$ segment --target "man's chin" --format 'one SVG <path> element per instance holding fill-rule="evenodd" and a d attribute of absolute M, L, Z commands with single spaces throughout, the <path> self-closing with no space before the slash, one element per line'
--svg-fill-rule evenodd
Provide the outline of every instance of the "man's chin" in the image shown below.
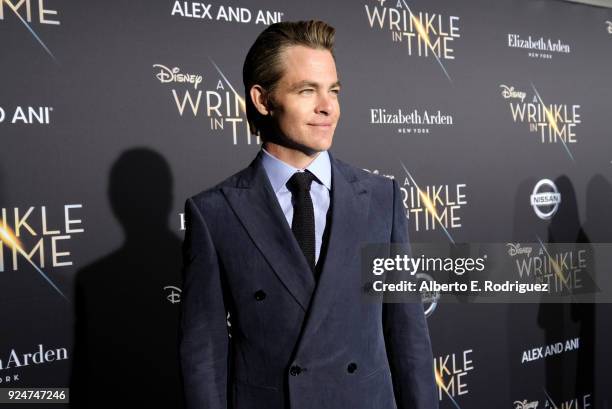
<path fill-rule="evenodd" d="M 312 149 L 318 152 L 324 151 L 329 149 L 331 147 L 333 139 L 333 134 L 330 136 L 324 137 L 320 137 L 314 140 L 313 144 L 309 144 Z"/>
<path fill-rule="evenodd" d="M 311 145 L 305 148 L 303 151 L 310 156 L 316 155 L 317 154 L 323 151 L 329 150 L 332 144 L 331 140 L 329 141 L 323 142 Z"/>
<path fill-rule="evenodd" d="M 309 143 L 305 144 L 286 138 L 278 137 L 273 139 L 269 139 L 269 142 L 277 144 L 285 147 L 291 149 L 295 150 L 300 151 L 308 156 L 314 156 L 320 152 L 328 150 L 332 146 L 333 134 L 332 136 L 322 137 L 321 136 L 309 138 Z"/>
<path fill-rule="evenodd" d="M 301 143 L 291 143 L 289 147 L 300 151 L 305 154 L 309 156 L 314 156 L 319 153 L 327 150 L 331 147 L 332 143 L 332 138 L 328 137 L 324 138 L 319 137 L 317 138 L 311 138 L 307 144 Z"/>

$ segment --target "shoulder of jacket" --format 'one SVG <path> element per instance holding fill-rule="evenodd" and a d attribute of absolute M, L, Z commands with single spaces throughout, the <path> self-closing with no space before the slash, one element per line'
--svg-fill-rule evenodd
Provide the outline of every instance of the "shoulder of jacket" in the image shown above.
<path fill-rule="evenodd" d="M 249 171 L 248 167 L 237 172 L 211 187 L 201 191 L 193 196 L 189 197 L 189 199 L 193 200 L 196 205 L 201 206 L 207 203 L 214 202 L 223 198 L 222 189 L 225 187 L 231 187 L 236 186 L 237 182 L 245 173 Z"/>

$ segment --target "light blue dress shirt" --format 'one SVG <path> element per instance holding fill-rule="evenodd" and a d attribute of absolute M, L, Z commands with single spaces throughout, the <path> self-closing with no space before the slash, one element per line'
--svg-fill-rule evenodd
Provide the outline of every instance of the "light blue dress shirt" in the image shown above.
<path fill-rule="evenodd" d="M 323 151 L 306 167 L 316 178 L 311 185 L 310 193 L 313 203 L 315 223 L 315 262 L 318 262 L 324 232 L 326 225 L 327 214 L 330 204 L 331 180 L 331 164 L 327 151 Z M 289 226 L 291 228 L 293 213 L 292 194 L 287 188 L 286 184 L 295 172 L 300 172 L 305 170 L 296 168 L 277 158 L 262 148 L 263 153 L 262 158 L 262 163 Z"/>

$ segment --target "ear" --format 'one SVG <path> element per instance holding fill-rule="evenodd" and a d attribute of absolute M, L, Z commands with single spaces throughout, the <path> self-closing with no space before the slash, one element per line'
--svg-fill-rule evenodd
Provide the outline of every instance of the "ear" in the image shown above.
<path fill-rule="evenodd" d="M 253 104 L 257 110 L 261 115 L 265 116 L 269 115 L 271 111 L 271 107 L 269 105 L 267 96 L 267 92 L 259 85 L 256 84 L 251 87 L 250 92 L 250 97 Z"/>

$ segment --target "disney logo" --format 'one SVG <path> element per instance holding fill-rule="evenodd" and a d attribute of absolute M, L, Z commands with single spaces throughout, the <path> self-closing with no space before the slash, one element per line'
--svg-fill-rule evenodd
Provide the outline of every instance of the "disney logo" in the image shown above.
<path fill-rule="evenodd" d="M 526 398 L 525 400 L 521 401 L 516 401 L 514 402 L 515 406 L 515 409 L 536 409 L 539 403 L 538 401 L 527 402 Z"/>
<path fill-rule="evenodd" d="M 502 96 L 506 99 L 514 98 L 515 99 L 520 99 L 523 103 L 526 96 L 526 93 L 521 91 L 517 91 L 513 86 L 511 87 L 502 84 L 499 88 L 502 88 Z"/>
<path fill-rule="evenodd" d="M 609 34 L 612 34 L 612 22 L 610 21 L 606 21 L 607 26 L 607 30 Z"/>
<path fill-rule="evenodd" d="M 169 292 L 166 298 L 170 303 L 175 304 L 180 302 L 181 300 L 181 296 L 182 290 L 179 288 L 175 286 L 166 286 L 162 288 L 165 290 L 169 290 Z"/>
<path fill-rule="evenodd" d="M 509 247 L 508 252 L 509 256 L 513 257 L 521 254 L 525 254 L 529 257 L 530 253 L 532 252 L 532 248 L 530 247 L 521 247 L 520 243 L 507 243 L 506 245 Z"/>
<path fill-rule="evenodd" d="M 154 64 L 153 67 L 161 70 L 154 76 L 162 83 L 176 82 L 181 83 L 190 83 L 194 85 L 194 89 L 197 89 L 198 85 L 202 82 L 203 77 L 200 75 L 184 73 L 180 73 L 180 67 L 175 67 L 171 69 L 163 65 L 159 64 Z"/>

